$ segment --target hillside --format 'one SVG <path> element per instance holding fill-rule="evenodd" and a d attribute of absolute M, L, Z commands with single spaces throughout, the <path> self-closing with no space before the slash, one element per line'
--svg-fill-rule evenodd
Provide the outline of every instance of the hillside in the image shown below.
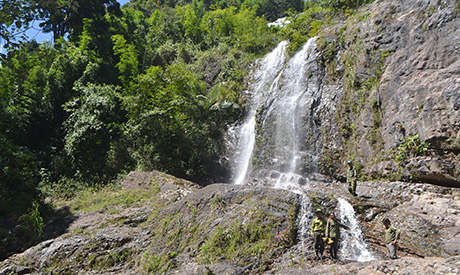
<path fill-rule="evenodd" d="M 288 191 L 265 188 L 248 185 L 227 185 L 217 184 L 204 187 L 158 172 L 132 172 L 121 181 L 121 186 L 87 194 L 65 203 L 56 210 L 63 212 L 65 208 L 71 213 L 46 224 L 40 243 L 22 253 L 15 255 L 0 263 L 0 274 L 40 274 L 44 273 L 73 274 L 305 274 L 322 274 L 326 273 L 345 274 L 360 272 L 379 274 L 419 273 L 424 274 L 455 274 L 460 271 L 459 242 L 458 233 L 460 229 L 460 194 L 457 189 L 436 187 L 428 184 L 409 185 L 399 182 L 371 182 L 360 185 L 359 191 L 368 197 L 353 198 L 347 194 L 346 186 L 337 182 L 330 183 L 318 182 L 312 183 L 316 191 L 306 194 L 326 211 L 334 210 L 337 197 L 349 198 L 361 219 L 367 240 L 376 259 L 368 262 L 342 261 L 314 261 L 313 248 L 309 237 L 304 243 L 299 225 L 302 205 L 301 196 Z M 399 260 L 386 260 L 383 242 L 382 216 L 390 217 L 403 232 L 400 244 Z M 314 217 L 310 212 L 307 223 Z"/>
<path fill-rule="evenodd" d="M 247 1 L 133 1 L 120 10 L 110 1 L 90 1 L 96 7 L 84 17 L 61 22 L 47 21 L 48 26 L 60 26 L 67 38 L 40 45 L 30 40 L 0 57 L 0 184 L 0 274 L 306 274 L 398 274 L 402 273 L 455 274 L 460 273 L 460 48 L 460 2 L 420 0 L 360 1 L 306 1 L 302 9 L 298 1 L 274 1 L 278 11 L 267 1 Z M 356 219 L 355 236 L 346 230 L 338 261 L 316 261 L 308 229 L 317 206 L 327 213 L 335 212 L 349 224 Z M 388 218 L 402 231 L 398 260 L 387 260 L 381 219 Z M 345 181 L 346 163 L 351 159 L 358 170 L 358 197 L 349 195 Z M 285 27 L 267 24 L 274 18 L 287 15 Z M 14 19 L 34 12 L 33 8 L 19 13 L 11 7 Z M 356 255 L 365 251 L 370 256 L 363 260 Z M 347 245 L 361 241 L 361 247 Z M 0 34 L 9 39 L 2 27 Z"/>

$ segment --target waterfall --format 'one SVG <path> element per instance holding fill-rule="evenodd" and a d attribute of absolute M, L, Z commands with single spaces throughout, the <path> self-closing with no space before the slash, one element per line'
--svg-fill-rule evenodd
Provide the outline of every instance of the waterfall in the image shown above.
<path fill-rule="evenodd" d="M 250 114 L 249 118 L 247 120 L 242 126 L 240 132 L 240 138 L 238 146 L 238 151 L 239 155 L 237 155 L 236 168 L 237 173 L 236 174 L 237 176 L 234 182 L 236 184 L 241 184 L 245 182 L 247 172 L 249 168 L 250 162 L 255 141 L 255 134 L 254 130 L 255 124 L 255 111 L 254 114 Z"/>
<path fill-rule="evenodd" d="M 298 226 L 299 232 L 299 240 L 300 246 L 302 250 L 306 247 L 307 247 L 307 241 L 311 241 L 310 236 L 311 217 L 313 217 L 313 213 L 311 210 L 311 202 L 309 198 L 309 197 L 302 193 L 301 198 L 301 205 L 299 213 L 299 222 Z"/>
<path fill-rule="evenodd" d="M 287 190 L 300 195 L 301 205 L 298 218 L 299 240 L 299 246 L 303 250 L 311 239 L 309 235 L 313 214 L 311 210 L 311 202 L 306 192 L 310 190 L 310 180 L 308 176 L 315 172 L 319 154 L 315 151 L 315 142 L 306 142 L 320 136 L 321 130 L 314 117 L 322 100 L 320 85 L 319 71 L 316 60 L 319 54 L 316 48 L 315 38 L 311 38 L 292 58 L 286 60 L 285 52 L 287 45 L 286 41 L 280 43 L 276 49 L 255 64 L 255 70 L 247 92 L 249 101 L 248 114 L 243 123 L 230 129 L 230 135 L 234 135 L 233 140 L 237 140 L 232 159 L 233 167 L 233 184 L 242 184 L 250 180 L 254 184 L 261 183 L 265 187 Z M 362 233 L 352 207 L 343 199 L 339 199 L 340 211 L 343 220 L 351 227 L 350 231 L 344 232 L 341 251 L 342 258 L 359 261 L 366 261 L 374 258 L 367 248 L 361 237 Z"/>
<path fill-rule="evenodd" d="M 237 131 L 238 133 L 238 142 L 236 152 L 233 161 L 235 163 L 234 168 L 234 184 L 241 184 L 245 182 L 251 163 L 251 159 L 255 142 L 255 132 L 256 112 L 266 92 L 270 90 L 273 83 L 283 66 L 285 61 L 285 50 L 287 45 L 287 41 L 284 41 L 279 44 L 275 50 L 262 59 L 258 61 L 256 65 L 257 69 L 254 74 L 253 79 L 253 83 L 250 87 L 250 105 L 247 118 Z"/>
<path fill-rule="evenodd" d="M 281 42 L 276 49 L 258 62 L 248 93 L 249 99 L 249 109 L 247 118 L 238 129 L 231 129 L 235 134 L 238 141 L 232 161 L 233 165 L 233 183 L 241 184 L 254 177 L 267 179 L 267 186 L 277 188 L 299 191 L 299 186 L 304 185 L 308 181 L 301 172 L 306 172 L 302 164 L 305 159 L 312 159 L 312 153 L 305 151 L 303 143 L 310 133 L 304 120 L 317 99 L 319 92 L 317 77 L 315 73 L 317 71 L 316 58 L 318 54 L 315 43 L 316 38 L 312 38 L 304 45 L 302 49 L 286 62 L 285 52 L 287 45 L 286 41 Z M 256 134 L 258 138 L 268 141 L 260 148 L 255 148 Z M 254 157 L 264 163 L 257 169 L 252 169 L 252 163 Z M 306 163 L 314 165 L 312 160 Z"/>
<path fill-rule="evenodd" d="M 288 62 L 283 70 L 277 78 L 264 104 L 263 120 L 260 131 L 262 136 L 268 141 L 271 150 L 260 149 L 258 153 L 263 154 L 270 155 L 271 159 L 268 160 L 268 165 L 270 169 L 267 174 L 272 178 L 277 178 L 276 187 L 283 188 L 286 184 L 288 186 L 294 181 L 297 185 L 300 178 L 296 176 L 302 174 L 301 167 L 302 159 L 306 157 L 308 153 L 304 149 L 304 142 L 310 132 L 304 122 L 304 118 L 308 116 L 313 100 L 318 93 L 317 76 L 313 73 L 317 71 L 316 58 L 318 55 L 315 42 L 316 38 L 311 38 Z"/>
<path fill-rule="evenodd" d="M 362 231 L 352 206 L 348 201 L 342 198 L 338 198 L 338 205 L 340 213 L 341 218 L 341 222 L 348 226 L 349 226 L 349 230 L 341 230 L 340 253 L 342 259 L 358 261 L 361 262 L 374 260 L 375 258 L 372 254 L 368 249 L 367 246 L 362 237 Z"/>

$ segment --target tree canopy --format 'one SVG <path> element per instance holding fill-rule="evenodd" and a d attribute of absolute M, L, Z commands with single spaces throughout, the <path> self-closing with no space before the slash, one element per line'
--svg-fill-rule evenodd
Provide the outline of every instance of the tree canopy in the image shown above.
<path fill-rule="evenodd" d="M 0 60 L 0 216 L 18 216 L 31 206 L 31 202 L 61 192 L 68 196 L 79 186 L 107 184 L 122 174 L 133 169 L 157 169 L 204 184 L 226 181 L 229 169 L 223 156 L 226 150 L 225 135 L 228 126 L 242 118 L 246 107 L 246 100 L 241 92 L 246 88 L 248 69 L 254 60 L 268 52 L 282 39 L 289 39 L 294 50 L 311 36 L 316 35 L 331 10 L 340 11 L 343 1 L 301 1 L 271 0 L 221 0 L 215 1 L 133 0 L 121 9 L 115 0 L 0 0 L 1 40 L 11 48 Z M 55 43 L 22 42 L 18 33 L 26 29 L 36 19 L 42 20 L 42 31 L 53 33 Z M 283 16 L 290 16 L 292 24 L 285 28 L 269 26 L 268 22 Z M 348 6 L 363 2 L 349 1 L 343 5 Z M 323 8 L 329 5 L 337 8 Z"/>

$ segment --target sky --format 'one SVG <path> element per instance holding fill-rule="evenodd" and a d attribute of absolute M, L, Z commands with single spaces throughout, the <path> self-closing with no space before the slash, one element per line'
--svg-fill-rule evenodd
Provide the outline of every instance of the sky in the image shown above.
<path fill-rule="evenodd" d="M 41 43 L 47 40 L 52 42 L 53 36 L 52 38 L 52 33 L 43 33 L 38 26 L 40 22 L 38 21 L 33 23 L 33 27 L 26 32 L 26 34 L 29 38 L 30 40 L 34 39 L 38 42 Z M 119 2 L 121 6 L 125 4 L 131 0 L 117 0 L 117 2 Z M 3 47 L 4 46 L 0 44 L 0 53 L 4 53 L 5 51 Z"/>

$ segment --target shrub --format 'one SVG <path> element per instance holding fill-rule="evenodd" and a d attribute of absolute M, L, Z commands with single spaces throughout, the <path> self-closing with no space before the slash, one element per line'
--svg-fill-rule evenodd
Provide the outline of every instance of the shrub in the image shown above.
<path fill-rule="evenodd" d="M 405 141 L 399 145 L 399 146 L 396 150 L 396 154 L 395 159 L 397 162 L 401 162 L 407 160 L 408 157 L 415 156 L 425 155 L 429 147 L 429 143 L 423 142 L 420 140 L 418 135 L 414 135 L 405 139 Z"/>

